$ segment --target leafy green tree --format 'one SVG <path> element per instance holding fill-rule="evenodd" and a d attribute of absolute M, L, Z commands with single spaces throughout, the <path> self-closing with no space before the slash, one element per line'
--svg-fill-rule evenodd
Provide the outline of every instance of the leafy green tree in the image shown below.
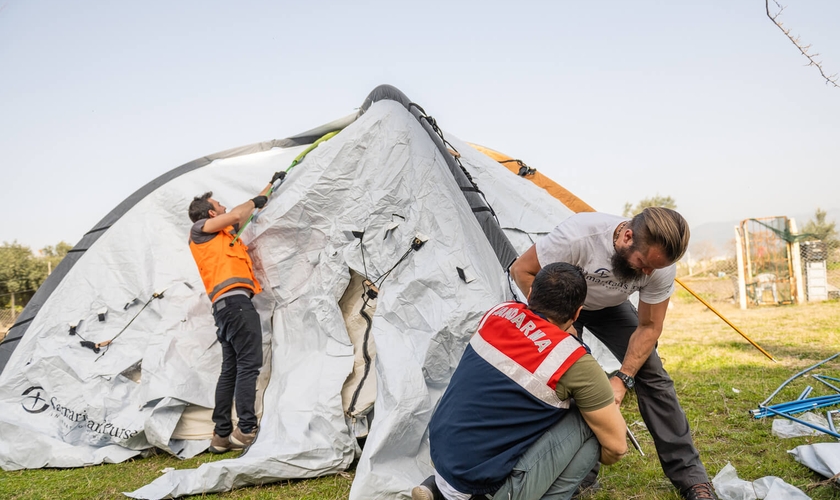
<path fill-rule="evenodd" d="M 30 296 L 44 280 L 46 272 L 46 265 L 38 261 L 29 247 L 20 244 L 15 241 L 11 243 L 5 242 L 0 247 L 0 301 L 8 305 L 12 300 L 13 294 L 17 295 L 17 304 L 21 304 L 21 299 L 25 296 Z"/>
<path fill-rule="evenodd" d="M 811 234 L 814 238 L 822 241 L 832 246 L 836 246 L 838 233 L 836 227 L 836 222 L 830 222 L 826 221 L 827 212 L 817 208 L 813 219 L 808 221 L 803 227 L 801 232 Z"/>
<path fill-rule="evenodd" d="M 72 245 L 63 241 L 53 246 L 51 245 L 45 247 L 41 249 L 41 253 L 46 257 L 55 257 L 62 258 L 72 249 Z"/>
<path fill-rule="evenodd" d="M 72 248 L 72 245 L 62 241 L 52 247 L 52 245 L 44 247 L 40 251 L 41 256 L 48 264 L 48 268 L 50 271 L 55 269 L 62 260 Z"/>
<path fill-rule="evenodd" d="M 22 245 L 15 241 L 11 243 L 5 242 L 0 247 L 0 306 L 8 307 L 13 299 L 16 306 L 24 305 L 37 289 L 46 279 L 51 269 L 54 269 L 73 247 L 67 243 L 62 241 L 53 246 L 47 246 L 40 251 L 41 256 L 36 256 L 28 246 Z"/>
<path fill-rule="evenodd" d="M 634 206 L 629 202 L 625 203 L 623 214 L 624 217 L 631 217 L 636 215 L 641 212 L 646 208 L 651 207 L 663 207 L 671 209 L 675 209 L 677 208 L 675 200 L 669 196 L 661 196 L 657 193 L 655 196 L 643 199 Z"/>

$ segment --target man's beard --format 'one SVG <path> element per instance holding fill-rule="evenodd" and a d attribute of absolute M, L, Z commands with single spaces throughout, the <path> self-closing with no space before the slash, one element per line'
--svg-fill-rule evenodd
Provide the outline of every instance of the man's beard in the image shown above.
<path fill-rule="evenodd" d="M 613 275 L 619 280 L 623 282 L 630 282 L 638 280 L 645 276 L 642 271 L 631 266 L 627 257 L 635 250 L 631 247 L 620 249 L 622 250 L 617 249 L 610 259 Z"/>

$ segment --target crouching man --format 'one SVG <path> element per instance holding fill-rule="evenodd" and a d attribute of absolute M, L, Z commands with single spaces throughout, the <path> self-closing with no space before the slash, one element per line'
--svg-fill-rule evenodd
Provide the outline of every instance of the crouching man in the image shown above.
<path fill-rule="evenodd" d="M 413 500 L 464 500 L 489 498 L 518 500 L 569 499 L 597 461 L 607 465 L 617 462 L 627 451 L 625 423 L 614 400 L 613 391 L 605 373 L 571 327 L 582 307 L 588 289 L 581 269 L 568 263 L 553 263 L 542 268 L 534 279 L 529 296 L 529 305 L 513 302 L 498 304 L 484 315 L 430 421 L 430 444 L 435 473 L 411 491 Z"/>

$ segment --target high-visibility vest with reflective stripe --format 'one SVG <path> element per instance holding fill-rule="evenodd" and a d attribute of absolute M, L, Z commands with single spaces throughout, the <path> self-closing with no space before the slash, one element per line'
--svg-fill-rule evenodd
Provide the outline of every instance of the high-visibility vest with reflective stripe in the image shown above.
<path fill-rule="evenodd" d="M 462 493 L 481 494 L 496 492 L 523 453 L 568 411 L 570 400 L 560 400 L 555 390 L 558 381 L 574 363 L 588 352 L 578 340 L 528 309 L 523 303 L 507 302 L 498 305 L 484 315 L 430 421 L 430 453 L 437 473 L 453 487 Z"/>
<path fill-rule="evenodd" d="M 524 388 L 534 396 L 555 407 L 561 404 L 556 395 L 555 390 L 557 382 L 573 363 L 586 353 L 586 348 L 576 339 L 553 324 L 537 315 L 524 304 L 516 302 L 506 302 L 498 305 L 486 313 L 480 322 L 477 334 L 469 342 L 478 354 Z"/>
<path fill-rule="evenodd" d="M 230 243 L 234 241 L 233 226 L 229 226 L 215 235 L 212 239 L 204 243 L 195 243 L 191 238 L 189 245 L 203 281 L 208 296 L 212 302 L 220 295 L 234 288 L 242 288 L 247 289 L 256 294 L 262 290 L 253 273 L 253 265 L 247 251 L 248 247 L 242 243 L 241 238 L 236 240 L 232 247 Z"/>

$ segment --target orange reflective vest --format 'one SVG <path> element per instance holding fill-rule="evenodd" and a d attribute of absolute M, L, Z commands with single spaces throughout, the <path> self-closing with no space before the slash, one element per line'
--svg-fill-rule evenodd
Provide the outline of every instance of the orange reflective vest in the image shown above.
<path fill-rule="evenodd" d="M 190 240 L 189 245 L 211 302 L 215 301 L 218 296 L 234 288 L 242 288 L 250 290 L 254 295 L 263 290 L 254 275 L 252 262 L 247 252 L 248 247 L 242 243 L 241 239 L 237 239 L 233 246 L 229 246 L 234 239 L 233 226 L 229 226 L 215 235 L 210 241 L 200 244 Z"/>

